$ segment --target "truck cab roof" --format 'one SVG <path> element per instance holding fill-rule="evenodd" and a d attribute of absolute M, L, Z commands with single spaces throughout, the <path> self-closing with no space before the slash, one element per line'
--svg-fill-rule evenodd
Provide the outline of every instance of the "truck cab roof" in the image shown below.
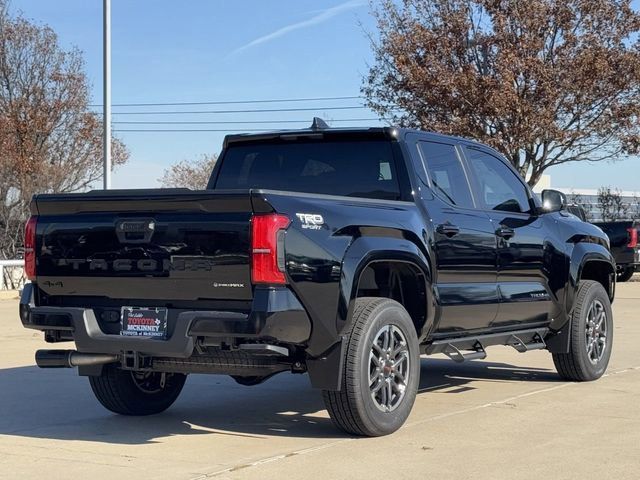
<path fill-rule="evenodd" d="M 406 135 L 412 133 L 438 139 L 479 145 L 483 145 L 470 139 L 415 129 L 395 126 L 373 127 L 328 127 L 323 121 L 324 127 L 318 125 L 315 118 L 310 128 L 277 130 L 251 134 L 233 134 L 225 136 L 223 147 L 225 148 L 231 144 L 275 141 L 284 140 L 294 140 L 298 138 L 315 138 L 319 139 L 328 138 L 334 139 L 339 138 L 356 138 L 363 139 L 386 138 L 392 140 L 402 140 Z"/>

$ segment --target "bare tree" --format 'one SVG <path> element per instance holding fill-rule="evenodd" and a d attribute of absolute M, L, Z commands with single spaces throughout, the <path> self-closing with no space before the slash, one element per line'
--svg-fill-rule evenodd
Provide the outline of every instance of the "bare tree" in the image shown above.
<path fill-rule="evenodd" d="M 59 46 L 56 34 L 47 26 L 36 25 L 20 16 L 10 16 L 6 0 L 0 0 L 0 258 L 13 258 L 22 244 L 22 227 L 28 215 L 28 206 L 33 193 L 81 191 L 102 177 L 102 141 L 101 118 L 89 109 L 89 89 L 81 53 L 76 49 L 65 51 Z M 114 165 L 120 165 L 128 159 L 127 149 L 118 139 L 112 139 Z"/>
<path fill-rule="evenodd" d="M 380 36 L 371 39 L 376 60 L 364 81 L 363 89 L 368 105 L 380 114 L 402 125 L 469 137 L 490 144 L 505 155 L 532 186 L 547 168 L 567 162 L 610 160 L 637 153 L 640 146 L 640 44 L 637 39 L 640 28 L 640 15 L 631 8 L 630 0 L 383 0 L 374 10 Z"/>
<path fill-rule="evenodd" d="M 159 180 L 164 188 L 189 188 L 193 190 L 200 190 L 206 188 L 209 178 L 217 160 L 217 154 L 211 155 L 202 155 L 197 161 L 190 161 L 184 160 L 171 166 L 169 169 L 165 170 L 163 177 Z"/>
<path fill-rule="evenodd" d="M 601 213 L 602 220 L 606 222 L 611 221 L 615 221 L 625 219 L 628 217 L 629 209 L 629 205 L 625 203 L 620 190 L 614 190 L 610 187 L 602 187 L 598 189 L 598 203 L 597 205 Z"/>
<path fill-rule="evenodd" d="M 586 200 L 580 193 L 571 192 L 568 196 L 568 205 L 576 205 L 580 206 L 583 210 L 585 214 L 585 221 L 591 221 L 593 216 L 592 210 L 594 206 Z"/>

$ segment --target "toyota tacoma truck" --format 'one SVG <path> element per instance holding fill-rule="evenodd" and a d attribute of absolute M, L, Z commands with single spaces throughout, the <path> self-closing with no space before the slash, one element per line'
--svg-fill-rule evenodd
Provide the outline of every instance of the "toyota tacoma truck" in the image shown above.
<path fill-rule="evenodd" d="M 229 375 L 242 385 L 255 385 L 280 372 L 307 373 L 312 387 L 320 389 L 333 424 L 352 435 L 377 436 L 392 433 L 406 421 L 418 392 L 421 355 L 443 354 L 456 362 L 483 359 L 489 346 L 506 345 L 520 352 L 548 349 L 561 378 L 573 381 L 595 380 L 604 374 L 612 351 L 615 266 L 604 232 L 566 212 L 564 195 L 548 189 L 539 200 L 506 160 L 492 148 L 464 139 L 398 128 L 331 129 L 318 120 L 309 129 L 227 136 L 206 190 L 170 189 L 97 191 L 75 194 L 34 195 L 25 238 L 25 270 L 31 281 L 24 289 L 19 314 L 25 327 L 42 331 L 47 342 L 75 342 L 75 348 L 36 351 L 36 363 L 41 367 L 77 367 L 104 408 L 125 416 L 161 413 L 176 400 L 189 373 Z"/>

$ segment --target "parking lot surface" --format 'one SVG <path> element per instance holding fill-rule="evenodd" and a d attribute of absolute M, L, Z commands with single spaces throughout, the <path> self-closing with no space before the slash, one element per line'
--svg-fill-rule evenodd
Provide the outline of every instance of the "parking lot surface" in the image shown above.
<path fill-rule="evenodd" d="M 596 382 L 580 384 L 561 381 L 555 372 L 550 355 L 545 350 L 522 354 L 506 347 L 489 348 L 487 360 L 457 364 L 443 357 L 422 358 L 420 390 L 412 413 L 404 428 L 391 436 L 371 439 L 347 437 L 334 429 L 323 406 L 320 393 L 310 388 L 307 376 L 282 374 L 257 387 L 241 387 L 227 377 L 191 375 L 176 405 L 161 415 L 137 418 L 116 416 L 103 409 L 93 397 L 86 378 L 78 377 L 74 370 L 41 370 L 34 366 L 34 350 L 47 347 L 39 333 L 22 329 L 17 314 L 17 299 L 0 301 L 0 478 L 185 479 L 230 478 L 254 479 L 309 478 L 391 479 L 442 478 L 540 479 L 640 478 L 640 281 L 619 284 L 614 309 L 614 350 L 607 375 Z"/>

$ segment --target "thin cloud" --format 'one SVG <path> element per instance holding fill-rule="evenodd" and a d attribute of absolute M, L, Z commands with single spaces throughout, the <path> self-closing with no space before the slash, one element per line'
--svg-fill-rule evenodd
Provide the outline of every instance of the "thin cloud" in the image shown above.
<path fill-rule="evenodd" d="M 246 50 L 283 36 L 293 31 L 306 28 L 312 26 L 322 23 L 346 11 L 357 8 L 366 4 L 367 0 L 349 0 L 349 1 L 327 9 L 307 20 L 291 24 L 281 28 L 273 32 L 253 40 L 233 51 L 230 55 L 235 55 Z"/>

